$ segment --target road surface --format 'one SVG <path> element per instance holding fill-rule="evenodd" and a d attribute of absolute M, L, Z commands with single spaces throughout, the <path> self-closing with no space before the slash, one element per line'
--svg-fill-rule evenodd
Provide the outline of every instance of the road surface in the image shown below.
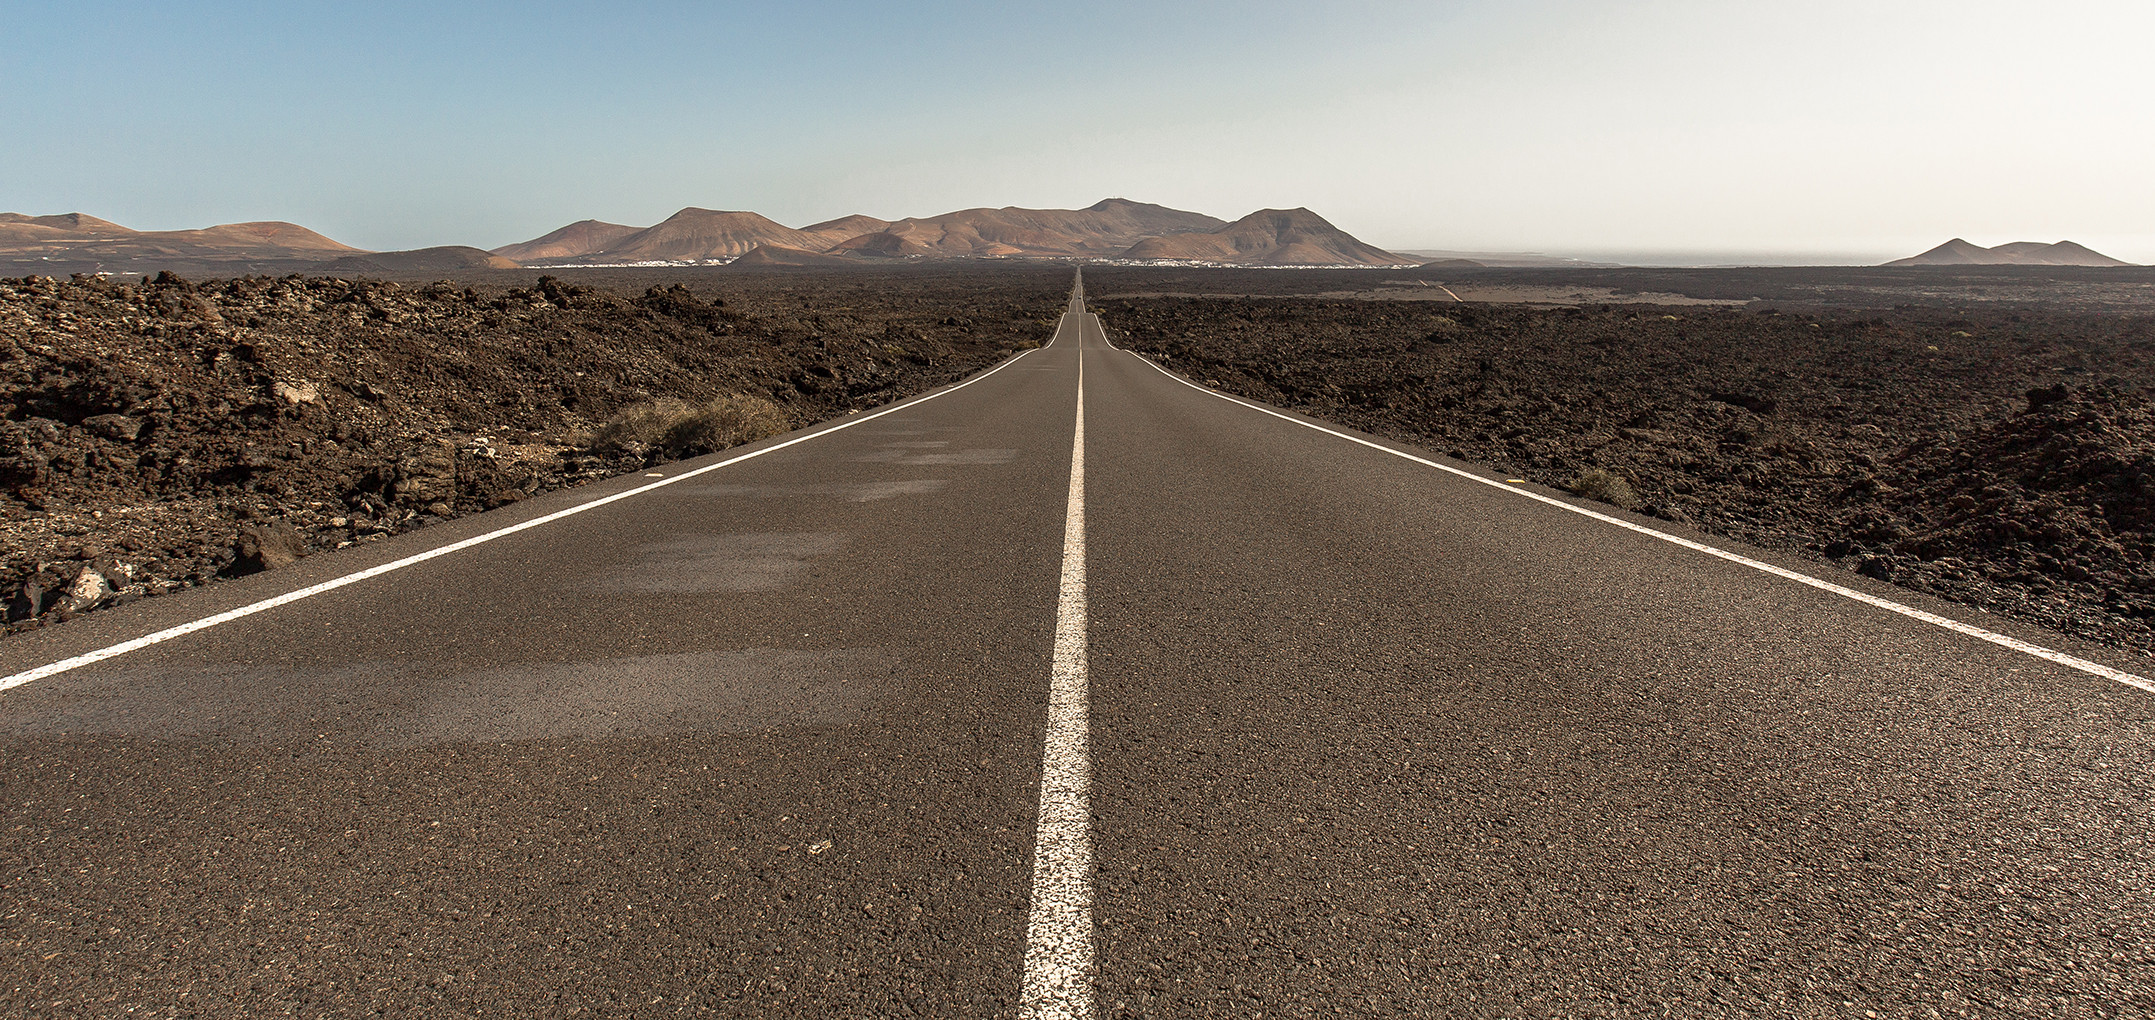
<path fill-rule="evenodd" d="M 1751 549 L 1727 559 L 1616 522 L 1711 546 L 1713 540 L 1203 391 L 1110 344 L 1077 288 L 1053 340 L 957 387 L 735 451 L 543 498 L 254 577 L 110 610 L 0 646 L 0 1016 L 1431 1016 L 2133 1016 L 2155 1012 L 2155 851 L 2150 845 L 2155 703 L 2131 658 L 1979 616 L 1973 624 L 2085 660 L 2091 672 L 1765 571 L 1816 566 Z M 1853 592 L 1958 619 L 1971 612 L 1836 573 Z"/>

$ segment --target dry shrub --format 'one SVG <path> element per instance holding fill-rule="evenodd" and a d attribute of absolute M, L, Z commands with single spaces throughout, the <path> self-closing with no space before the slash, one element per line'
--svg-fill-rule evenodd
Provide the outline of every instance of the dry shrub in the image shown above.
<path fill-rule="evenodd" d="M 604 454 L 631 453 L 639 455 L 656 446 L 671 424 L 689 414 L 690 405 L 677 399 L 667 398 L 655 402 L 635 405 L 622 410 L 600 427 L 593 436 L 590 444 L 592 449 Z"/>
<path fill-rule="evenodd" d="M 1637 510 L 1641 504 L 1639 496 L 1627 480 L 1613 471 L 1596 467 L 1581 473 L 1571 485 L 1571 491 L 1580 496 L 1629 510 Z"/>
<path fill-rule="evenodd" d="M 591 448 L 603 454 L 628 454 L 648 461 L 684 459 L 711 453 L 788 431 L 792 426 L 784 411 L 768 400 L 751 396 L 726 395 L 697 406 L 672 398 L 626 408 L 600 428 L 592 440 Z"/>

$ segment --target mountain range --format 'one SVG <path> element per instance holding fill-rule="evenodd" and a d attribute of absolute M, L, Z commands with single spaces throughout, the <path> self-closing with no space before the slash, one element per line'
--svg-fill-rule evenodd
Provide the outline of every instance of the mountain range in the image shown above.
<path fill-rule="evenodd" d="M 0 214 L 0 267 L 45 272 L 172 268 L 195 272 L 271 272 L 312 269 L 335 272 L 433 272 L 467 268 L 682 264 L 833 265 L 894 259 L 1059 258 L 1162 260 L 1227 264 L 1400 266 L 1419 261 L 1370 247 L 1306 209 L 1262 210 L 1232 224 L 1203 214 L 1117 198 L 1082 209 L 977 208 L 893 221 L 857 214 L 793 229 L 754 212 L 686 208 L 648 228 L 584 219 L 530 240 L 486 251 L 460 245 L 401 252 L 367 252 L 286 222 L 256 222 L 180 231 L 138 231 L 80 213 L 51 216 Z"/>
<path fill-rule="evenodd" d="M 1915 256 L 1888 262 L 1885 266 L 1954 266 L 1993 265 L 2117 267 L 2133 265 L 2107 256 L 2070 241 L 2061 241 L 2049 244 L 2038 242 L 2017 242 L 1986 248 L 1955 237 L 1943 244 Z"/>
<path fill-rule="evenodd" d="M 1411 265 L 1417 261 L 1364 244 L 1307 209 L 1263 210 L 1232 223 L 1198 213 L 1116 198 L 1082 209 L 972 208 L 930 217 L 889 221 L 858 215 L 794 229 L 752 212 L 686 208 L 661 223 L 642 229 L 584 220 L 529 241 L 494 249 L 494 254 L 532 265 L 742 261 L 746 265 L 801 265 L 890 258 L 1116 258 L 1275 265 Z"/>
<path fill-rule="evenodd" d="M 446 273 L 458 270 L 572 266 L 695 265 L 785 266 L 840 265 L 907 259 L 1037 258 L 1257 266 L 1409 266 L 1428 260 L 1369 246 L 1305 208 L 1259 210 L 1231 223 L 1203 214 L 1113 197 L 1083 209 L 977 208 L 893 221 L 855 214 L 794 229 L 754 212 L 685 208 L 653 226 L 639 227 L 590 219 L 573 222 L 538 237 L 489 251 L 458 245 L 394 252 L 366 252 L 287 221 L 255 221 L 188 230 L 140 231 L 82 213 L 37 216 L 0 212 L 0 274 L 171 270 L 208 275 L 296 272 L 365 273 Z M 2074 242 L 2017 242 L 1988 249 L 1959 238 L 1886 266 L 2129 266 Z"/>
<path fill-rule="evenodd" d="M 0 212 L 0 255 L 17 261 L 56 257 L 71 261 L 94 260 L 124 262 L 141 261 L 178 256 L 234 259 L 332 259 L 361 251 L 299 226 L 281 221 L 233 223 L 192 230 L 138 231 L 83 213 L 40 216 Z"/>

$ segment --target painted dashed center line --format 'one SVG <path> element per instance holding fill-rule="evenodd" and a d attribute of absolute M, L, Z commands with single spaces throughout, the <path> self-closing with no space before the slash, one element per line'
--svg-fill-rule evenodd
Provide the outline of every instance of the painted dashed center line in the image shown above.
<path fill-rule="evenodd" d="M 1084 406 L 1082 350 L 1080 346 L 1075 434 L 1073 442 L 1064 550 L 1043 751 L 1041 788 L 1026 953 L 1019 1013 L 1021 1020 L 1090 1020 L 1093 1014 L 1094 945 L 1089 797 L 1090 787 L 1084 486 Z M 1083 340 L 1082 312 L 1073 315 L 1076 339 Z"/>

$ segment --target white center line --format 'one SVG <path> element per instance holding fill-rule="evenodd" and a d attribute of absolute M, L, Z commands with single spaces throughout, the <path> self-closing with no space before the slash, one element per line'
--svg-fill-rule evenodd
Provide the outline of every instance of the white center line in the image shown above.
<path fill-rule="evenodd" d="M 1084 419 L 1082 350 L 1080 346 L 1077 403 L 1058 614 L 1045 733 L 1027 948 L 1019 1013 L 1021 1020 L 1090 1020 L 1093 1014 L 1093 975 L 1092 858 L 1089 829 L 1089 739 L 1084 488 Z M 1080 323 L 1074 333 L 1081 344 L 1083 331 Z"/>

